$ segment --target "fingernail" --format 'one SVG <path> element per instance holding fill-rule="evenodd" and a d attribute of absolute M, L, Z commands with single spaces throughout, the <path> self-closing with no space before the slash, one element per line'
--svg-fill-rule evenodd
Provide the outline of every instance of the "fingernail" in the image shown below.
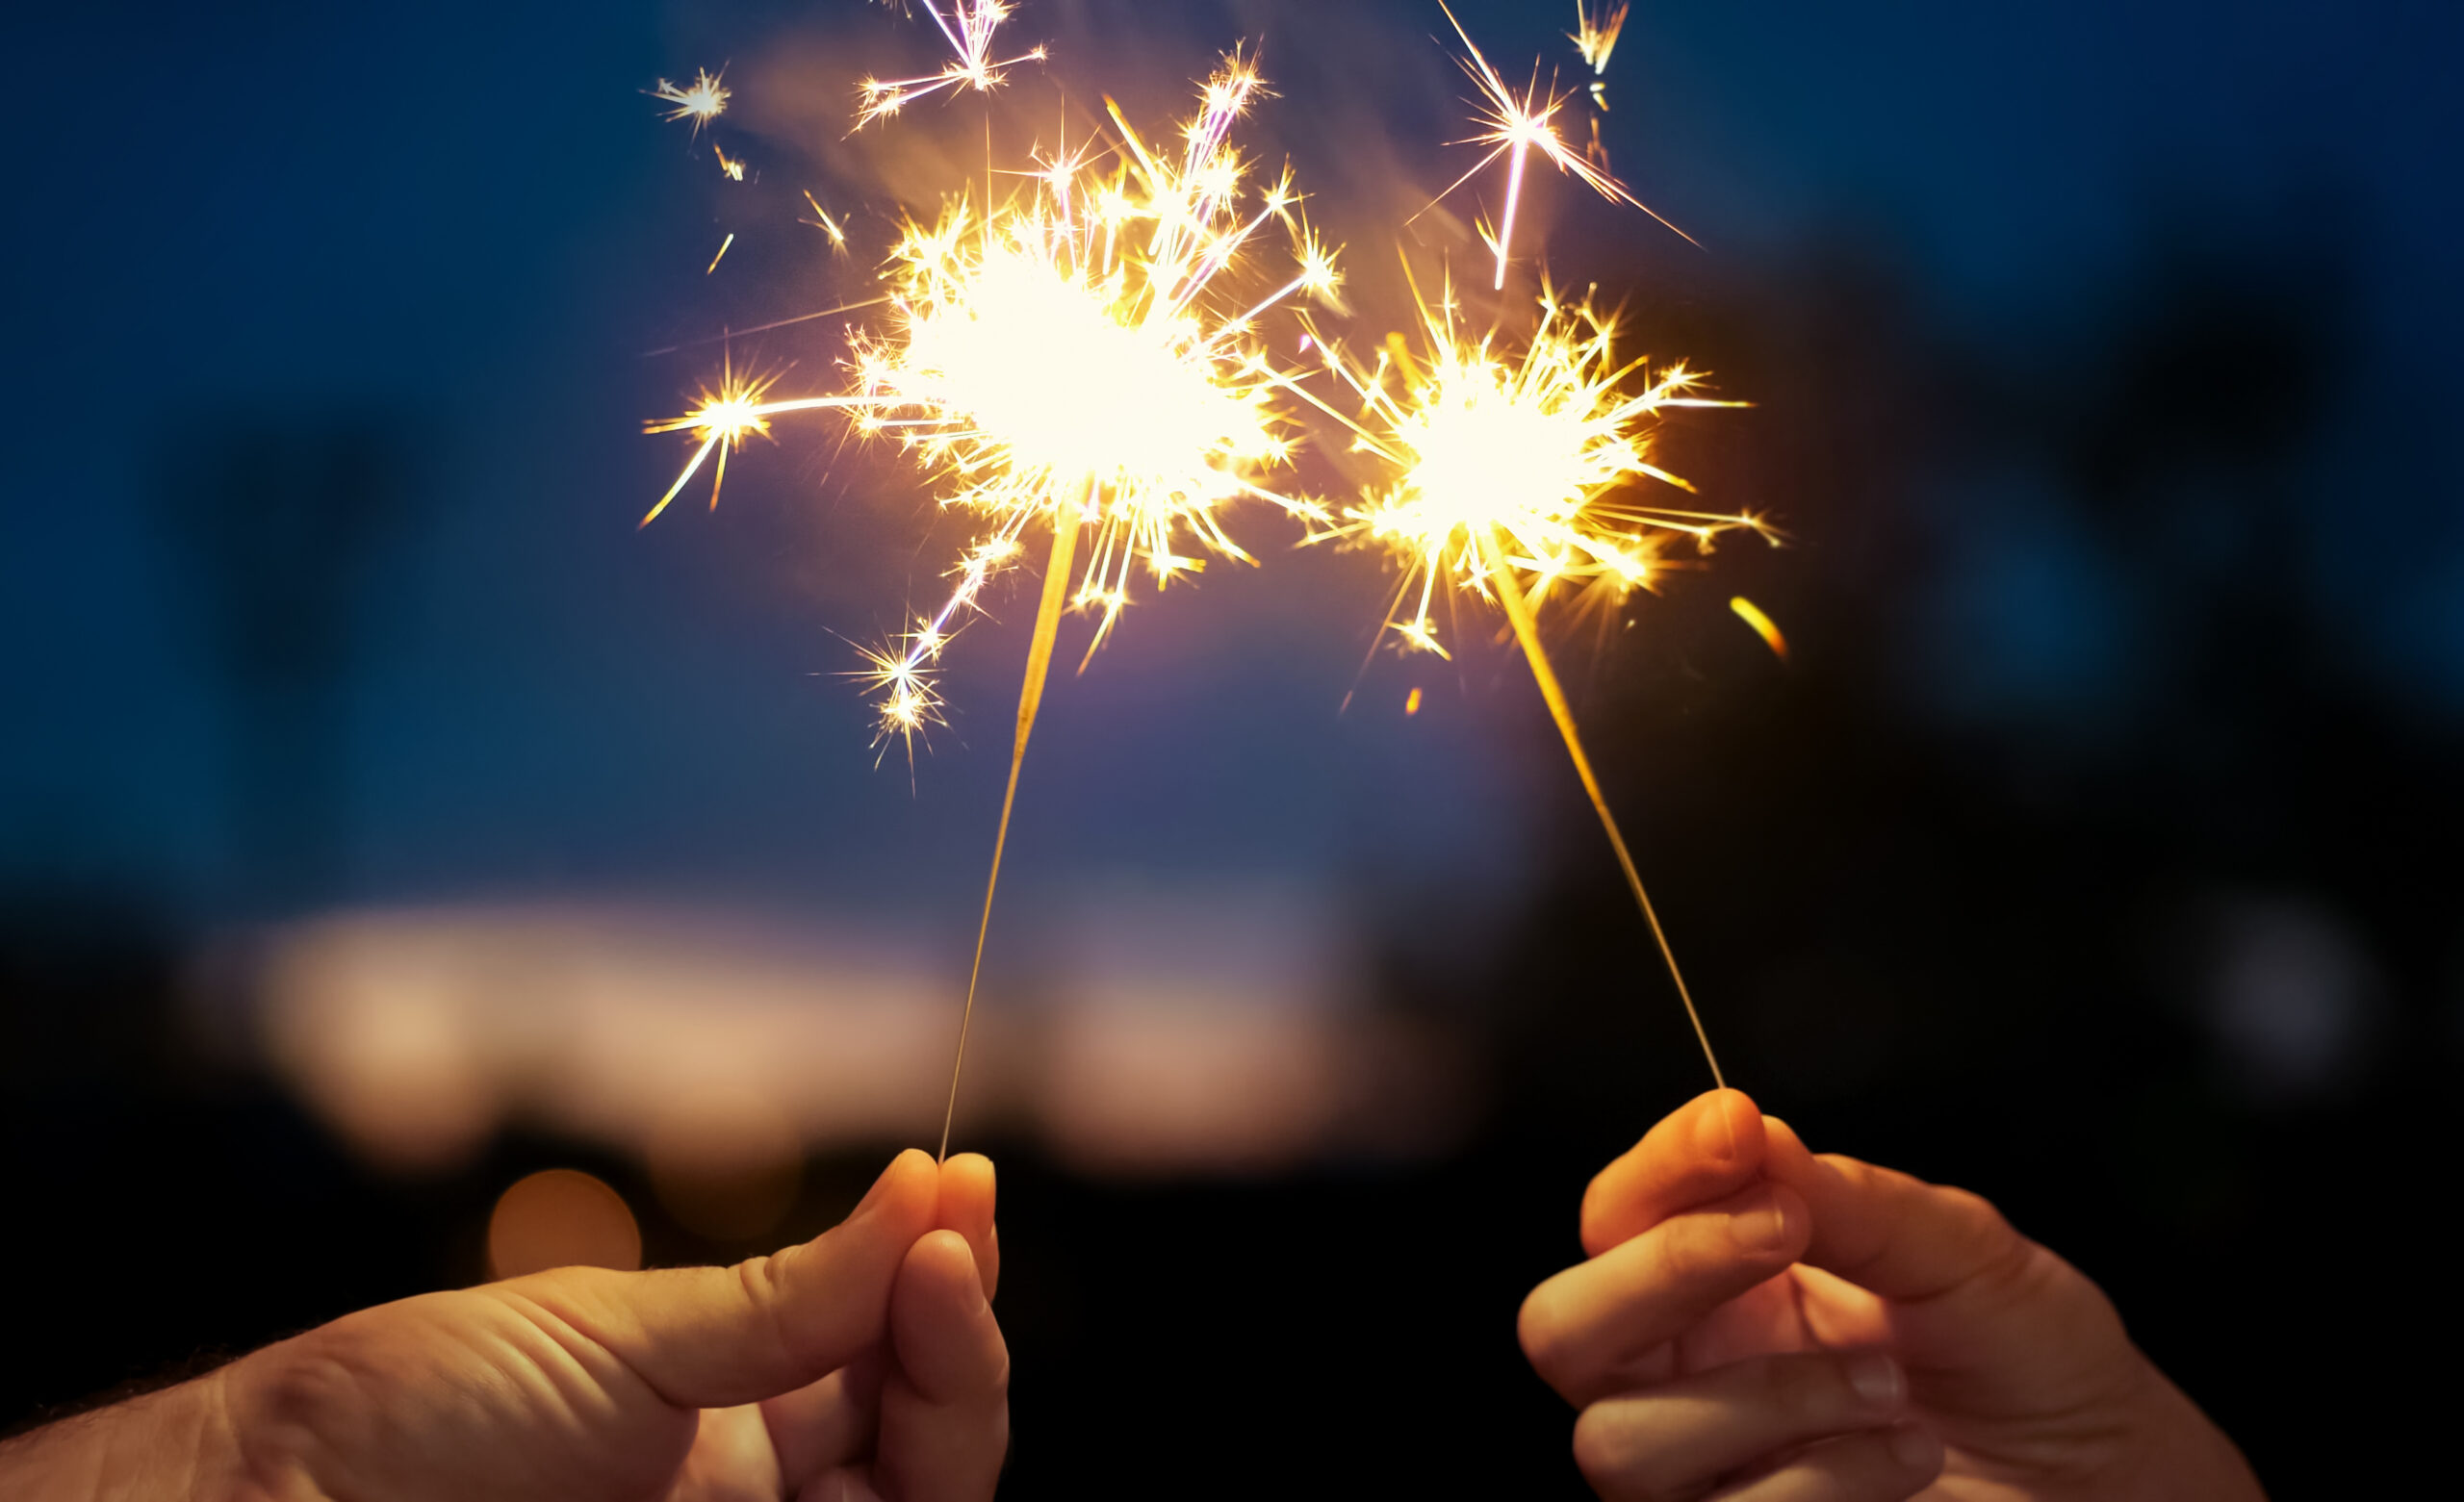
<path fill-rule="evenodd" d="M 849 1218 L 861 1214 L 873 1206 L 883 1193 L 888 1178 L 895 1169 L 900 1158 L 893 1158 L 892 1161 L 878 1175 L 874 1184 L 853 1211 L 849 1213 Z"/>
<path fill-rule="evenodd" d="M 1732 1215 L 1732 1235 L 1740 1246 L 1750 1251 L 1760 1252 L 1778 1251 L 1787 1243 L 1789 1236 L 1789 1218 L 1784 1203 L 1776 1196 L 1770 1196 L 1758 1208 Z"/>
<path fill-rule="evenodd" d="M 1939 1469 L 1943 1457 L 1940 1441 L 1928 1430 L 1913 1424 L 1894 1427 L 1887 1435 L 1886 1444 L 1895 1461 L 1913 1471 L 1930 1472 Z"/>
<path fill-rule="evenodd" d="M 1906 1392 L 1905 1379 L 1898 1364 L 1881 1351 L 1866 1351 L 1850 1356 L 1844 1364 L 1848 1384 L 1868 1410 L 1884 1413 L 1895 1411 L 1901 1404 Z"/>
<path fill-rule="evenodd" d="M 1692 1134 L 1695 1151 L 1703 1158 L 1724 1163 L 1741 1157 L 1741 1147 L 1724 1097 L 1715 1092 L 1710 1107 L 1700 1113 Z"/>

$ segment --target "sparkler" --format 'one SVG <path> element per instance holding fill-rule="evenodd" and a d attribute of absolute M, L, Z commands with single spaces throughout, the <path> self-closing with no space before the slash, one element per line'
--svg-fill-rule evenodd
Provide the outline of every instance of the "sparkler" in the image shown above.
<path fill-rule="evenodd" d="M 680 86 L 664 78 L 658 80 L 655 89 L 646 91 L 654 97 L 676 106 L 663 116 L 671 121 L 691 118 L 695 137 L 703 126 L 724 113 L 732 92 L 722 85 L 723 73 L 715 77 L 706 69 L 699 69 L 691 85 Z"/>
<path fill-rule="evenodd" d="M 1553 122 L 1572 95 L 1539 86 L 1536 69 L 1532 81 L 1519 93 L 1509 87 L 1474 42 L 1458 18 L 1441 0 L 1441 6 L 1470 55 L 1457 61 L 1481 90 L 1475 120 L 1479 133 L 1455 143 L 1487 146 L 1489 152 L 1437 196 L 1440 201 L 1503 156 L 1509 161 L 1506 199 L 1495 231 L 1485 236 L 1496 260 L 1495 290 L 1504 287 L 1528 159 L 1534 153 L 1609 200 L 1637 208 L 1692 243 L 1692 238 L 1640 201 L 1619 181 L 1568 145 Z M 1623 7 L 1612 19 L 1622 25 Z"/>
<path fill-rule="evenodd" d="M 1250 187 L 1251 165 L 1230 143 L 1230 131 L 1264 89 L 1253 64 L 1235 52 L 1209 81 L 1174 152 L 1148 144 L 1114 106 L 1116 140 L 1106 170 L 1092 146 L 1062 147 L 1018 175 L 1029 187 L 1005 202 L 955 203 L 931 226 L 910 223 L 889 259 L 889 329 L 852 337 L 853 392 L 773 400 L 774 377 L 737 376 L 731 365 L 691 414 L 651 424 L 650 432 L 690 431 L 701 441 L 678 480 L 644 521 L 654 519 L 715 453 L 714 506 L 728 455 L 780 414 L 834 407 L 852 413 L 858 431 L 896 438 L 944 487 L 940 502 L 986 518 L 986 529 L 960 561 L 948 599 L 894 642 L 866 653 L 861 675 L 880 696 L 876 745 L 912 740 L 940 717 L 933 666 L 989 581 L 1025 553 L 1027 535 L 1040 525 L 1051 534 L 952 1083 L 952 1107 L 1021 768 L 1065 607 L 1097 615 L 1089 659 L 1127 607 L 1138 573 L 1161 585 L 1202 569 L 1207 552 L 1247 561 L 1219 514 L 1232 501 L 1254 496 L 1312 518 L 1322 511 L 1264 483 L 1293 452 L 1275 399 L 1293 381 L 1270 362 L 1254 331 L 1259 318 L 1298 294 L 1331 297 L 1339 283 L 1333 256 L 1308 229 L 1289 172 Z M 1289 279 L 1262 295 L 1232 298 L 1262 239 L 1287 235 L 1295 263 Z"/>
<path fill-rule="evenodd" d="M 1536 614 L 1559 589 L 1604 607 L 1655 583 L 1673 541 L 1707 552 L 1723 534 L 1745 530 L 1776 543 L 1777 535 L 1760 518 L 1658 507 L 1628 496 L 1636 482 L 1655 482 L 1690 494 L 1694 487 L 1654 462 L 1651 444 L 1657 418 L 1670 409 L 1745 405 L 1700 395 L 1702 378 L 1681 364 L 1651 370 L 1646 362 L 1616 363 L 1613 322 L 1585 303 L 1569 307 L 1544 289 L 1539 324 L 1519 353 L 1465 334 L 1450 290 L 1437 307 L 1422 306 L 1423 352 L 1414 357 L 1399 341 L 1367 369 L 1326 345 L 1325 369 L 1359 400 L 1359 418 L 1337 414 L 1356 434 L 1356 447 L 1380 459 L 1396 476 L 1316 535 L 1379 547 L 1395 560 L 1402 576 L 1386 624 L 1410 648 L 1446 654 L 1430 612 L 1441 586 L 1495 601 L 1502 608 L 1623 872 L 1674 980 L 1717 1082 L 1725 1081 L 1673 952 L 1583 747 L 1574 716 L 1540 638 Z"/>
<path fill-rule="evenodd" d="M 992 58 L 994 35 L 1013 8 L 1002 0 L 950 0 L 946 16 L 938 0 L 918 0 L 956 56 L 938 73 L 922 77 L 889 82 L 867 78 L 859 85 L 861 100 L 858 127 L 895 113 L 912 101 L 945 89 L 967 88 L 988 92 L 1004 81 L 1005 69 L 1046 59 L 1047 49 L 1040 44 L 1014 57 L 997 61 Z"/>

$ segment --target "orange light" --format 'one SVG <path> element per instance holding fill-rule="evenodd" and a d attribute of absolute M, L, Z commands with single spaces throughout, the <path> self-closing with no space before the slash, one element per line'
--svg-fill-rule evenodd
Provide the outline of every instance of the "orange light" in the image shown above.
<path fill-rule="evenodd" d="M 1777 657 L 1785 662 L 1788 657 L 1788 648 L 1784 635 L 1774 622 L 1761 610 L 1751 601 L 1743 597 L 1734 597 L 1731 602 L 1731 609 L 1759 634 Z"/>
<path fill-rule="evenodd" d="M 498 1201 L 489 1220 L 487 1241 L 491 1277 L 506 1279 L 561 1266 L 588 1265 L 632 1271 L 641 1266 L 641 1238 L 636 1221 L 620 1194 L 600 1179 L 575 1169 L 551 1169 L 527 1175 L 507 1188 Z"/>
<path fill-rule="evenodd" d="M 1404 712 L 1407 718 L 1416 716 L 1423 704 L 1423 690 L 1416 686 L 1409 691 L 1405 703 Z"/>

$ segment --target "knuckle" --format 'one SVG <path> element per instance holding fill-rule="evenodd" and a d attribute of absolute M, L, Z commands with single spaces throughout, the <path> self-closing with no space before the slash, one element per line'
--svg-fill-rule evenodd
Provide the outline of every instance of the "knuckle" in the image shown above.
<path fill-rule="evenodd" d="M 1542 1376 L 1555 1386 L 1563 1372 L 1570 1332 L 1561 1298 L 1553 1280 L 1534 1288 L 1525 1299 L 1517 1317 L 1518 1337 L 1527 1360 Z"/>
<path fill-rule="evenodd" d="M 1578 1413 L 1574 1429 L 1572 1446 L 1574 1459 L 1578 1469 L 1595 1489 L 1605 1491 L 1607 1484 L 1615 1478 L 1625 1459 L 1623 1438 L 1604 1405 L 1595 1404 Z"/>
<path fill-rule="evenodd" d="M 1667 1281 L 1684 1286 L 1700 1282 L 1734 1260 L 1734 1248 L 1724 1226 L 1712 1215 L 1697 1213 L 1681 1216 L 1665 1223 L 1657 1239 L 1659 1273 Z"/>
<path fill-rule="evenodd" d="M 1616 1403 L 1596 1403 L 1578 1413 L 1574 1429 L 1572 1450 L 1578 1470 L 1597 1494 L 1620 1502 L 1651 1502 L 1658 1493 L 1638 1471 L 1637 1434 L 1630 1415 Z"/>

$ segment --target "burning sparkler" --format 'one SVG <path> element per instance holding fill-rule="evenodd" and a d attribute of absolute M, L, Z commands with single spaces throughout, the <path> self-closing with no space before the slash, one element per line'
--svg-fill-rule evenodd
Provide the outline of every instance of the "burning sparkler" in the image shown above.
<path fill-rule="evenodd" d="M 908 80 L 863 80 L 859 86 L 861 98 L 858 126 L 898 112 L 911 102 L 941 90 L 965 88 L 988 92 L 1004 81 L 1007 68 L 1044 60 L 1048 50 L 1040 44 L 1014 57 L 996 61 L 992 56 L 995 33 L 1013 10 L 1004 0 L 950 0 L 947 15 L 939 0 L 918 0 L 956 56 L 936 74 Z"/>
<path fill-rule="evenodd" d="M 732 92 L 722 85 L 723 74 L 715 76 L 701 68 L 690 85 L 680 86 L 664 78 L 658 80 L 655 89 L 645 92 L 675 107 L 663 116 L 671 121 L 688 119 L 693 120 L 693 134 L 697 136 L 702 127 L 724 113 Z"/>
<path fill-rule="evenodd" d="M 1509 161 L 1505 202 L 1495 230 L 1484 235 L 1496 260 L 1495 289 L 1503 290 L 1528 160 L 1533 153 L 1613 202 L 1634 206 L 1692 243 L 1691 237 L 1643 203 L 1621 183 L 1568 144 L 1553 122 L 1572 95 L 1540 86 L 1536 74 L 1520 94 L 1507 85 L 1471 38 L 1461 22 L 1441 0 L 1441 6 L 1470 55 L 1457 61 L 1482 91 L 1475 119 L 1479 133 L 1457 143 L 1490 147 L 1483 157 L 1437 196 L 1440 201 L 1502 157 Z M 1622 25 L 1622 6 L 1611 21 Z M 1613 29 L 1607 43 L 1613 47 Z"/>
<path fill-rule="evenodd" d="M 1653 506 L 1628 495 L 1638 481 L 1693 493 L 1692 485 L 1656 465 L 1651 451 L 1658 416 L 1672 409 L 1744 405 L 1701 395 L 1701 377 L 1680 364 L 1652 371 L 1645 362 L 1616 363 L 1613 320 L 1543 291 L 1539 325 L 1518 354 L 1466 335 L 1450 291 L 1436 307 L 1422 307 L 1423 349 L 1415 356 L 1399 340 L 1367 369 L 1327 346 L 1325 369 L 1358 399 L 1359 417 L 1338 414 L 1356 435 L 1356 447 L 1383 462 L 1395 476 L 1317 535 L 1379 547 L 1397 561 L 1402 576 L 1387 624 L 1409 648 L 1446 654 L 1430 611 L 1441 587 L 1494 600 L 1502 608 L 1719 1080 L 1719 1067 L 1663 930 L 1582 746 L 1572 711 L 1539 637 L 1536 614 L 1560 590 L 1605 607 L 1654 584 L 1672 541 L 1706 552 L 1722 534 L 1744 530 L 1776 542 L 1778 536 L 1760 518 Z"/>
<path fill-rule="evenodd" d="M 1253 64 L 1236 52 L 1205 85 L 1199 113 L 1181 127 L 1177 151 L 1149 145 L 1116 109 L 1108 169 L 1091 145 L 1060 149 L 1018 175 L 1028 187 L 1006 202 L 955 203 L 932 225 L 910 224 L 889 259 L 890 326 L 852 338 L 850 393 L 771 399 L 775 377 L 738 377 L 731 367 L 692 414 L 650 425 L 653 432 L 691 431 L 700 441 L 690 462 L 644 522 L 657 516 L 715 453 L 714 506 L 728 455 L 780 414 L 834 407 L 852 414 L 859 431 L 895 438 L 944 484 L 942 503 L 985 517 L 987 529 L 960 562 L 948 599 L 891 645 L 867 653 L 862 676 L 881 697 L 877 744 L 911 741 L 940 715 L 932 669 L 961 623 L 1039 525 L 1050 529 L 1049 554 L 1022 687 L 1010 774 L 978 936 L 977 973 L 1018 779 L 1065 607 L 1097 616 L 1090 658 L 1116 624 L 1142 573 L 1161 586 L 1202 568 L 1207 552 L 1246 560 L 1219 515 L 1228 502 L 1256 496 L 1309 517 L 1320 510 L 1265 483 L 1293 451 L 1276 401 L 1293 378 L 1273 367 L 1254 330 L 1259 318 L 1296 295 L 1332 296 L 1339 283 L 1333 256 L 1308 229 L 1289 172 L 1251 186 L 1252 166 L 1230 142 L 1231 129 L 1264 89 Z M 1232 298 L 1261 242 L 1280 230 L 1293 247 L 1293 274 L 1264 294 Z"/>

